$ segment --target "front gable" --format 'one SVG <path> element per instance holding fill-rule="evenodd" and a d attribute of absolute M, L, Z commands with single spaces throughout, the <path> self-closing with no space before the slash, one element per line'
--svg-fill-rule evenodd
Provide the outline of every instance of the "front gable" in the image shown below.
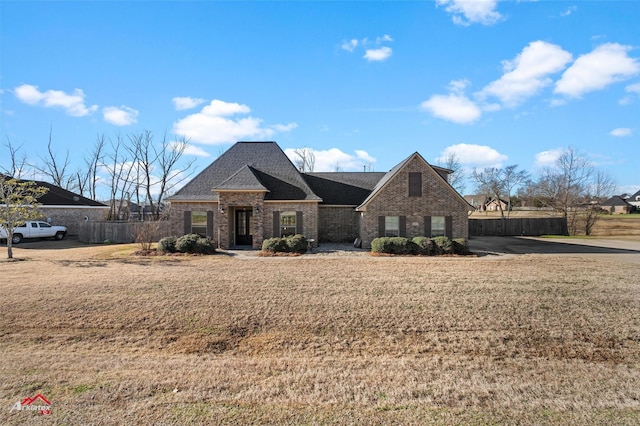
<path fill-rule="evenodd" d="M 427 203 L 428 208 L 437 211 L 473 211 L 474 209 L 446 180 L 443 173 L 443 169 L 435 170 L 420 154 L 416 152 L 390 170 L 378 183 L 371 193 L 355 210 L 363 212 L 368 210 L 374 204 L 391 205 L 404 205 L 408 212 L 412 207 L 423 210 Z"/>

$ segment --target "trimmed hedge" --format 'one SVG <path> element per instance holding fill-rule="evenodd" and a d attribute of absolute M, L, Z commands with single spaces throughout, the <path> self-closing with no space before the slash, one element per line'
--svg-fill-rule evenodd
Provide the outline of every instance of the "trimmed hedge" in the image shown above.
<path fill-rule="evenodd" d="M 374 239 L 371 244 L 371 251 L 375 253 L 395 254 L 406 255 L 420 255 L 429 256 L 449 254 L 470 254 L 466 239 L 458 239 L 452 240 L 447 237 L 435 237 L 431 238 L 420 236 L 412 239 L 401 237 L 383 237 Z"/>
<path fill-rule="evenodd" d="M 216 252 L 216 246 L 215 242 L 207 238 L 202 237 L 196 234 L 187 234 L 178 238 L 174 237 L 166 237 L 161 239 L 158 244 L 158 250 L 168 253 L 177 253 L 175 252 L 194 254 L 212 254 Z"/>
<path fill-rule="evenodd" d="M 177 238 L 173 236 L 169 236 L 171 237 L 166 237 L 159 240 L 158 245 L 158 250 L 167 253 L 175 253 L 176 251 L 176 242 Z"/>
<path fill-rule="evenodd" d="M 262 246 L 262 251 L 272 252 L 273 253 L 281 252 L 290 253 L 306 253 L 308 246 L 308 241 L 303 235 L 297 234 L 289 237 L 275 237 L 264 240 Z"/>

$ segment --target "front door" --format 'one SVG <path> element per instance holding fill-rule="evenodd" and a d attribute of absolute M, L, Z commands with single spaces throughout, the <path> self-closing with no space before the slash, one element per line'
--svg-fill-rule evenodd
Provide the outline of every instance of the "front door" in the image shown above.
<path fill-rule="evenodd" d="M 252 245 L 253 224 L 252 217 L 252 210 L 248 209 L 236 209 L 235 214 L 235 223 L 236 245 Z"/>

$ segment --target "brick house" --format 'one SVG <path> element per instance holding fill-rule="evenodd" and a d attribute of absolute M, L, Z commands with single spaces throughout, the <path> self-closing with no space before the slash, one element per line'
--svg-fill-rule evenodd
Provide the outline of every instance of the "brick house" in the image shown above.
<path fill-rule="evenodd" d="M 358 238 L 364 248 L 368 248 L 375 237 L 382 236 L 429 236 L 444 235 L 454 238 L 468 238 L 468 212 L 474 209 L 446 182 L 450 170 L 432 166 L 417 152 L 405 159 L 388 172 L 354 172 L 300 173 L 276 142 L 237 142 L 168 200 L 171 204 L 171 221 L 173 234 L 199 233 L 216 240 L 221 248 L 248 246 L 259 249 L 264 239 L 300 233 L 317 242 L 352 242 Z"/>
<path fill-rule="evenodd" d="M 68 231 L 68 235 L 74 236 L 78 235 L 81 221 L 89 221 L 104 220 L 108 212 L 109 207 L 102 203 L 98 202 L 44 181 L 30 180 L 28 181 L 33 181 L 38 186 L 48 188 L 47 192 L 37 200 L 40 205 L 38 210 L 41 213 L 42 219 L 55 225 L 67 226 Z"/>

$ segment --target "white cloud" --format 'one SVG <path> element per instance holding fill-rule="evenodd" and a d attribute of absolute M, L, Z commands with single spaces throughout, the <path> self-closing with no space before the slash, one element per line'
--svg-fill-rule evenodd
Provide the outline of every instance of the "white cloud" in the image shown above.
<path fill-rule="evenodd" d="M 376 44 L 379 45 L 382 43 L 387 42 L 393 42 L 393 38 L 390 36 L 386 34 L 381 37 L 377 37 L 376 40 Z"/>
<path fill-rule="evenodd" d="M 297 128 L 297 123 L 290 123 L 285 125 L 281 124 L 277 124 L 270 126 L 272 129 L 278 132 L 288 132 L 296 128 Z"/>
<path fill-rule="evenodd" d="M 632 129 L 628 128 L 615 128 L 617 129 L 613 129 L 610 133 L 610 135 L 618 137 L 623 137 L 630 136 L 632 133 Z"/>
<path fill-rule="evenodd" d="M 501 78 L 489 84 L 480 92 L 480 96 L 494 96 L 498 98 L 507 106 L 515 106 L 523 101 L 539 92 L 539 90 L 552 83 L 549 75 L 563 70 L 568 62 L 572 61 L 572 55 L 558 46 L 542 41 L 530 42 L 513 61 L 503 61 L 504 74 Z"/>
<path fill-rule="evenodd" d="M 444 6 L 446 11 L 453 15 L 452 19 L 455 24 L 467 26 L 473 23 L 479 23 L 485 25 L 493 25 L 502 19 L 502 15 L 495 10 L 497 6 L 498 0 L 436 0 L 436 6 Z"/>
<path fill-rule="evenodd" d="M 570 15 L 574 12 L 577 11 L 578 7 L 574 5 L 575 6 L 571 6 L 564 11 L 560 13 L 560 16 L 565 17 Z"/>
<path fill-rule="evenodd" d="M 367 49 L 365 53 L 364 58 L 369 61 L 383 61 L 389 58 L 392 54 L 392 50 L 389 46 L 384 46 L 379 48 L 373 49 Z"/>
<path fill-rule="evenodd" d="M 342 49 L 349 52 L 353 52 L 358 45 L 359 43 L 360 42 L 356 39 L 352 39 L 347 41 L 343 41 L 343 42 L 341 46 Z"/>
<path fill-rule="evenodd" d="M 201 98 L 183 97 L 175 97 L 171 100 L 174 104 L 176 110 L 181 110 L 192 109 L 202 104 L 207 101 Z"/>
<path fill-rule="evenodd" d="M 377 160 L 373 157 L 363 150 L 355 150 L 355 155 L 348 154 L 337 148 L 332 148 L 327 150 L 315 150 L 311 149 L 315 158 L 315 163 L 314 172 L 332 172 L 337 170 L 342 171 L 363 171 L 364 167 L 374 164 Z M 293 161 L 297 158 L 295 154 L 295 148 L 289 148 L 284 150 L 285 154 Z"/>
<path fill-rule="evenodd" d="M 625 88 L 625 92 L 629 93 L 630 95 L 625 96 L 619 100 L 619 104 L 622 105 L 628 105 L 633 103 L 636 98 L 635 94 L 636 95 L 640 95 L 640 83 L 635 83 L 630 85 L 629 85 Z"/>
<path fill-rule="evenodd" d="M 543 151 L 535 155 L 535 167 L 549 167 L 554 166 L 559 157 L 566 151 L 562 148 L 557 148 L 551 150 Z"/>
<path fill-rule="evenodd" d="M 230 143 L 242 140 L 270 138 L 274 133 L 290 131 L 298 126 L 294 123 L 285 124 L 277 124 L 270 126 L 264 126 L 262 119 L 251 117 L 235 117 L 239 115 L 245 115 L 250 113 L 251 109 L 246 105 L 218 100 L 213 100 L 199 112 L 187 116 L 174 123 L 173 132 L 186 137 L 195 142 L 212 145 Z"/>
<path fill-rule="evenodd" d="M 191 144 L 187 144 L 184 151 L 184 154 L 202 157 L 210 157 L 211 155 L 206 151 L 199 147 L 195 146 Z"/>
<path fill-rule="evenodd" d="M 630 78 L 640 73 L 640 64 L 637 59 L 629 57 L 626 53 L 632 48 L 615 43 L 607 43 L 598 47 L 591 52 L 580 56 L 564 73 L 562 77 L 556 84 L 554 92 L 563 95 L 576 98 L 588 92 L 602 89 L 610 84 Z"/>
<path fill-rule="evenodd" d="M 14 89 L 14 93 L 19 100 L 30 105 L 39 105 L 45 107 L 56 107 L 63 108 L 67 115 L 78 117 L 89 115 L 98 109 L 98 105 L 87 106 L 84 101 L 85 95 L 81 89 L 74 89 L 73 94 L 68 94 L 62 91 L 56 90 L 49 90 L 45 92 L 39 91 L 38 86 L 24 84 Z"/>
<path fill-rule="evenodd" d="M 140 113 L 136 110 L 131 108 L 123 105 L 119 107 L 107 107 L 103 108 L 103 116 L 104 120 L 111 124 L 118 126 L 125 126 L 133 124 L 137 122 L 137 118 Z"/>
<path fill-rule="evenodd" d="M 481 110 L 477 105 L 465 96 L 461 94 L 452 93 L 448 95 L 435 95 L 422 103 L 421 108 L 429 112 L 436 117 L 457 123 L 466 124 L 476 121 L 481 115 Z"/>
<path fill-rule="evenodd" d="M 640 95 L 640 83 L 635 83 L 630 85 L 625 88 L 625 91 L 629 93 L 634 93 Z"/>
<path fill-rule="evenodd" d="M 389 34 L 385 34 L 382 36 L 376 37 L 375 42 L 365 38 L 361 39 L 363 40 L 353 39 L 343 41 L 341 45 L 341 49 L 352 53 L 358 48 L 361 47 L 365 49 L 365 53 L 362 57 L 368 61 L 377 62 L 386 60 L 391 56 L 393 52 L 391 48 L 387 46 L 381 46 L 384 44 L 393 42 L 393 38 Z"/>
<path fill-rule="evenodd" d="M 507 156 L 488 146 L 481 145 L 460 143 L 448 147 L 444 149 L 436 160 L 439 163 L 445 163 L 451 154 L 455 154 L 456 158 L 465 169 L 492 167 L 502 168 L 502 163 L 508 159 Z"/>

